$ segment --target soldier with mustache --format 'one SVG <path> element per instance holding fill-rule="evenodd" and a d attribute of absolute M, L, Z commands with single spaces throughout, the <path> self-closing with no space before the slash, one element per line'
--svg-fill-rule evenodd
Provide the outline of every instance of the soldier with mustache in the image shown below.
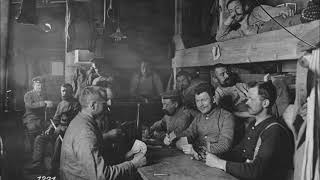
<path fill-rule="evenodd" d="M 190 124 L 194 118 L 194 116 L 199 113 L 182 105 L 181 101 L 181 97 L 178 91 L 174 90 L 172 90 L 161 94 L 163 108 L 162 109 L 165 115 L 164 115 L 162 119 L 156 122 L 151 126 L 150 131 L 152 133 L 159 137 L 157 138 L 163 139 L 164 137 L 164 143 L 168 145 L 169 144 L 169 140 L 170 138 L 168 137 L 170 133 L 174 132 L 175 134 L 180 133 L 186 129 Z"/>

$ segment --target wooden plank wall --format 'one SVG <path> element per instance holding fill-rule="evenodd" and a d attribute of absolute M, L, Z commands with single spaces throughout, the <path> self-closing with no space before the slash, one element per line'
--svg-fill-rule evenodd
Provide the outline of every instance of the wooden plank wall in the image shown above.
<path fill-rule="evenodd" d="M 272 31 L 236 39 L 229 40 L 224 42 L 218 42 L 206 45 L 176 51 L 175 56 L 172 61 L 172 67 L 187 67 L 202 66 L 213 65 L 217 63 L 234 64 L 257 62 L 274 61 L 296 59 L 302 55 L 302 52 L 297 52 L 297 43 L 300 41 L 284 30 L 280 30 Z M 288 28 L 289 32 L 290 31 L 299 37 L 306 35 L 309 31 L 317 32 L 320 37 L 320 19 L 309 23 L 296 25 Z M 216 61 L 213 61 L 212 48 L 215 47 L 219 47 L 221 55 Z"/>

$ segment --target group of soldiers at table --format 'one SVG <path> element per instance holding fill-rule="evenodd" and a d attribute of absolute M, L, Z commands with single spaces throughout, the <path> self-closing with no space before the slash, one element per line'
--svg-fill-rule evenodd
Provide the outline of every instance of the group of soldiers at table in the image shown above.
<path fill-rule="evenodd" d="M 277 116 L 282 113 L 274 112 L 276 106 L 284 105 L 277 103 L 278 99 L 277 90 L 270 79 L 263 82 L 253 82 L 248 84 L 236 82 L 234 77 L 225 64 L 216 64 L 213 69 L 214 78 L 219 85 L 214 91 L 210 84 L 202 80 L 192 79 L 189 73 L 185 71 L 181 71 L 176 75 L 177 89 L 161 93 L 161 98 L 164 114 L 163 118 L 153 124 L 146 132 L 145 137 L 152 137 L 161 140 L 164 145 L 175 146 L 195 159 L 204 161 L 207 166 L 221 169 L 240 179 L 285 179 L 292 167 L 293 145 L 290 132 Z M 52 139 L 56 139 L 54 154 L 52 158 L 52 169 L 51 174 L 55 176 L 59 174 L 61 179 L 116 179 L 121 178 L 126 179 L 134 177 L 136 168 L 146 165 L 145 153 L 139 152 L 133 152 L 133 148 L 129 147 L 123 150 L 123 154 L 107 150 L 113 148 L 112 140 L 120 137 L 122 133 L 119 129 L 112 127 L 109 122 L 108 116 L 113 95 L 111 86 L 107 83 L 103 86 L 88 86 L 82 89 L 78 99 L 74 99 L 72 86 L 68 84 L 61 85 L 61 93 L 62 101 L 58 104 L 56 112 L 50 125 L 45 126 L 43 121 L 45 109 L 53 106 L 53 102 L 47 100 L 42 92 L 42 80 L 37 78 L 33 80 L 33 90 L 25 94 L 25 100 L 26 112 L 24 118 L 24 123 L 27 130 L 28 139 L 33 146 L 33 161 L 30 169 L 44 174 L 43 168 L 44 146 Z"/>

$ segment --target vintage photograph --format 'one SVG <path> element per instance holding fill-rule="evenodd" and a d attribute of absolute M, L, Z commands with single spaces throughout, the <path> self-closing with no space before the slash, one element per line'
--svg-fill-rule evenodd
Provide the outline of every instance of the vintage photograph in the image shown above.
<path fill-rule="evenodd" d="M 0 180 L 320 180 L 320 0 L 315 0 L 104 0 L 0 0 Z"/>

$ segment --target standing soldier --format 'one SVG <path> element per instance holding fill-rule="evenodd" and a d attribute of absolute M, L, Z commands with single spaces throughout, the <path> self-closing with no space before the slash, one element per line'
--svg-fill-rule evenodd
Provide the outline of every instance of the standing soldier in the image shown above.
<path fill-rule="evenodd" d="M 32 90 L 28 92 L 24 95 L 25 109 L 26 109 L 25 113 L 23 117 L 23 123 L 26 128 L 28 140 L 31 148 L 31 152 L 33 151 L 32 146 L 33 148 L 33 143 L 36 136 L 40 134 L 43 130 L 45 118 L 45 112 L 46 108 L 51 108 L 53 105 L 52 101 L 50 101 L 46 100 L 46 95 L 43 88 L 43 79 L 40 77 L 36 77 L 32 79 L 33 83 L 33 90 Z"/>

